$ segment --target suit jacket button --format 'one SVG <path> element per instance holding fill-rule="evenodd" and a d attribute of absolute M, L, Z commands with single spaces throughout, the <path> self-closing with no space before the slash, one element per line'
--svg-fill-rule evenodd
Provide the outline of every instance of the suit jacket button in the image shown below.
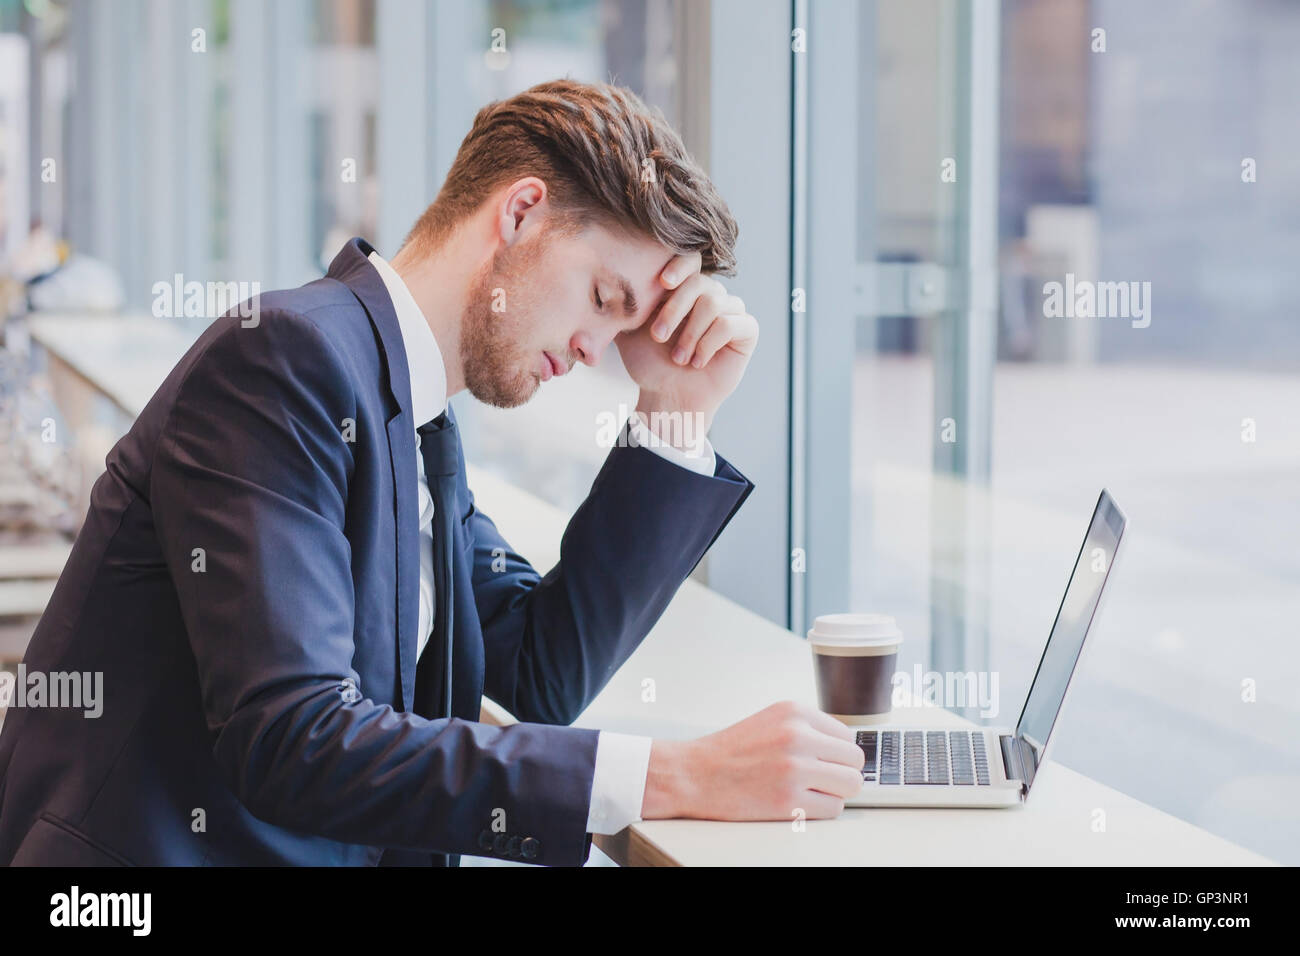
<path fill-rule="evenodd" d="M 493 843 L 493 851 L 499 854 L 505 854 L 509 839 L 508 835 L 504 833 L 496 833 Z"/>
<path fill-rule="evenodd" d="M 485 851 L 491 851 L 493 844 L 493 836 L 491 832 L 487 830 L 482 830 L 478 836 L 477 842 L 479 848 Z"/>
<path fill-rule="evenodd" d="M 520 847 L 520 851 L 523 858 L 528 859 L 533 859 L 537 857 L 540 852 L 541 847 L 539 839 L 528 837 L 523 839 Z"/>
<path fill-rule="evenodd" d="M 520 857 L 520 838 L 517 836 L 512 836 L 509 841 L 506 852 L 510 856 L 516 858 Z"/>

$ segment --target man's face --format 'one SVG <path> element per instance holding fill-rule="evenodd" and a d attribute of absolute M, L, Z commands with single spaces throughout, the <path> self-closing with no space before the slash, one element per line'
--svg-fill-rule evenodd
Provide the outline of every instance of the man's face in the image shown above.
<path fill-rule="evenodd" d="M 485 266 L 471 290 L 459 347 L 468 391 L 481 401 L 504 409 L 528 402 L 543 381 L 568 371 L 578 362 L 595 365 L 618 333 L 639 327 L 656 310 L 665 293 L 658 277 L 675 253 L 651 238 L 631 237 L 593 225 L 575 236 L 546 226 L 516 243 L 503 247 Z"/>

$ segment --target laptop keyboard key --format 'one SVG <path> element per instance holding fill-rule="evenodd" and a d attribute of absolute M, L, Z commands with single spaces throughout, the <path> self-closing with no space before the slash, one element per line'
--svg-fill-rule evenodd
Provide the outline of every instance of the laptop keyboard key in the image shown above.
<path fill-rule="evenodd" d="M 983 732 L 972 733 L 972 739 L 974 754 L 974 762 L 977 785 L 990 786 L 989 768 L 985 749 Z"/>
<path fill-rule="evenodd" d="M 863 751 L 865 760 L 862 772 L 864 779 L 874 780 L 877 766 L 877 759 L 879 731 L 859 731 L 856 735 L 856 742 Z"/>
<path fill-rule="evenodd" d="M 879 784 L 884 785 L 900 785 L 900 733 L 896 731 L 885 731 L 881 733 L 879 764 Z"/>
<path fill-rule="evenodd" d="M 917 785 L 927 783 L 926 772 L 924 734 L 920 731 L 904 731 L 903 736 L 903 780 L 905 785 Z"/>
<path fill-rule="evenodd" d="M 964 731 L 951 731 L 948 736 L 948 740 L 952 771 L 952 784 L 957 785 L 974 785 L 975 781 L 971 739 L 971 733 Z"/>
<path fill-rule="evenodd" d="M 949 733 L 949 743 L 952 765 L 953 781 L 954 785 L 975 785 L 974 761 L 973 757 L 971 733 L 963 731 L 955 731 Z"/>
<path fill-rule="evenodd" d="M 949 763 L 948 758 L 947 735 L 941 731 L 935 731 L 926 733 L 926 756 L 927 777 L 926 782 L 930 784 L 945 785 L 949 783 Z"/>

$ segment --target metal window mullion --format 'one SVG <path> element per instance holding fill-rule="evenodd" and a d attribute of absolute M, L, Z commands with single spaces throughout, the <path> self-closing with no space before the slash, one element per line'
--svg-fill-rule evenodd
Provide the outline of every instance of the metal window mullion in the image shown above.
<path fill-rule="evenodd" d="M 816 615 L 851 609 L 851 522 L 855 504 L 852 500 L 853 369 L 855 356 L 855 281 L 857 274 L 857 219 L 844 211 L 855 206 L 856 190 L 862 188 L 857 133 L 859 109 L 857 75 L 862 52 L 858 46 L 858 17 L 864 13 L 854 0 L 820 0 L 807 4 L 808 52 L 795 55 L 807 64 L 804 181 L 795 187 L 803 192 L 802 238 L 804 280 L 794 283 L 807 291 L 803 351 L 799 359 L 803 400 L 802 415 L 796 419 L 802 431 L 802 487 L 796 499 L 804 514 L 802 545 L 806 549 L 807 571 L 792 578 L 803 583 L 804 596 L 792 613 L 792 628 L 802 632 Z"/>
<path fill-rule="evenodd" d="M 306 49 L 310 12 L 306 0 L 275 0 L 269 7 L 267 15 L 275 52 L 268 62 L 268 139 L 271 145 L 267 158 L 272 170 L 269 224 L 273 236 L 269 279 L 277 285 L 296 286 L 318 276 L 320 271 L 316 263 L 318 251 L 312 248 L 307 186 L 310 175 L 308 112 L 301 82 L 307 68 Z"/>
<path fill-rule="evenodd" d="M 216 56 L 221 55 L 212 48 L 215 42 L 211 0 L 183 0 L 180 35 L 174 41 L 182 45 L 182 68 L 178 77 L 179 93 L 178 99 L 183 118 L 174 131 L 179 161 L 178 186 L 183 202 L 179 228 L 181 251 L 179 266 L 186 275 L 207 278 L 211 271 L 213 251 L 213 158 L 216 146 L 214 133 Z M 207 51 L 200 53 L 192 51 L 194 29 L 206 30 Z"/>
<path fill-rule="evenodd" d="M 808 530 L 810 503 L 808 491 L 809 419 L 807 310 L 794 311 L 792 295 L 785 304 L 788 311 L 790 335 L 790 436 L 789 440 L 790 474 L 789 540 L 791 552 L 801 548 L 805 555 L 805 566 L 796 570 L 793 560 L 787 562 L 788 613 L 787 626 L 799 633 L 806 619 Z M 791 49 L 792 96 L 791 101 L 791 286 L 808 292 L 808 143 L 809 103 L 808 54 Z M 792 29 L 810 29 L 808 0 L 792 0 Z"/>
<path fill-rule="evenodd" d="M 425 44 L 433 9 L 418 0 L 385 0 L 377 6 L 375 38 L 379 72 L 376 158 L 379 195 L 377 249 L 390 259 L 422 209 L 427 187 L 427 172 L 432 158 L 427 152 L 429 141 L 425 135 L 425 124 L 433 122 L 430 108 L 436 108 L 428 95 L 434 92 L 427 71 L 433 71 Z"/>
<path fill-rule="evenodd" d="M 227 261 L 224 265 L 225 277 L 237 281 L 260 282 L 267 288 L 266 266 L 271 260 L 271 208 L 270 170 L 267 160 L 269 141 L 269 104 L 266 94 L 270 81 L 269 6 L 260 0 L 230 0 L 229 72 L 230 85 L 229 186 Z"/>

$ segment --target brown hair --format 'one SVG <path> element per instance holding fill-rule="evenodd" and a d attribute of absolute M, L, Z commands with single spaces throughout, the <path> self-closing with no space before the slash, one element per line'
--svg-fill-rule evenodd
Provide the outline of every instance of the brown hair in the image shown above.
<path fill-rule="evenodd" d="M 559 80 L 538 85 L 480 109 L 437 197 L 420 217 L 405 241 L 423 249 L 435 247 L 497 188 L 527 176 L 536 176 L 546 182 L 557 222 L 573 228 L 595 223 L 648 235 L 675 252 L 700 251 L 703 272 L 735 275 L 734 248 L 738 230 L 731 213 L 704 172 L 693 161 L 659 109 L 651 109 L 630 90 L 611 85 Z"/>

